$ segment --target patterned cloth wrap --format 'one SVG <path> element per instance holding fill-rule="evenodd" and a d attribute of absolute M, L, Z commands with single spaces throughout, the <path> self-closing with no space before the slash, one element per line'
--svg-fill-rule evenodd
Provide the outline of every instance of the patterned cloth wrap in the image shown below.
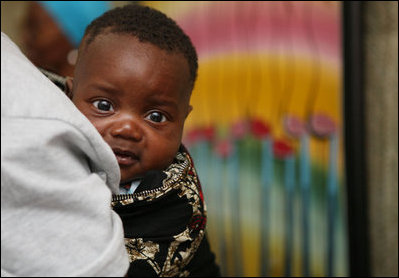
<path fill-rule="evenodd" d="M 173 162 L 165 171 L 150 171 L 143 179 L 133 194 L 126 194 L 114 195 L 112 201 L 113 208 L 120 216 L 124 225 L 125 241 L 131 264 L 128 274 L 130 276 L 159 276 L 163 277 L 180 276 L 219 276 L 217 267 L 214 260 L 214 256 L 210 249 L 205 233 L 206 217 L 206 209 L 200 183 L 195 170 L 192 159 L 182 144 Z"/>

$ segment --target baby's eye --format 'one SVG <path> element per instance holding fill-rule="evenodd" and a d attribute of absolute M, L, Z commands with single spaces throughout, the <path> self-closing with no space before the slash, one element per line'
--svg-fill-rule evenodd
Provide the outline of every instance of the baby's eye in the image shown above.
<path fill-rule="evenodd" d="M 110 112 L 114 111 L 114 110 L 111 103 L 109 101 L 105 100 L 97 100 L 93 102 L 93 104 L 98 110 L 105 111 L 112 111 Z"/>
<path fill-rule="evenodd" d="M 166 117 L 161 113 L 159 112 L 152 112 L 145 118 L 151 121 L 159 123 L 162 122 L 166 121 Z"/>

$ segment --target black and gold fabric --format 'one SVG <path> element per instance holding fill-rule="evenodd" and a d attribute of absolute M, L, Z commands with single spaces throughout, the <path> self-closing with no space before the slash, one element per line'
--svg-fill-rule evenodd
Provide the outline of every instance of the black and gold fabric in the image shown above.
<path fill-rule="evenodd" d="M 113 209 L 121 216 L 125 233 L 125 242 L 131 265 L 128 273 L 129 277 L 156 276 L 168 277 L 185 276 L 220 276 L 218 267 L 215 262 L 215 257 L 211 251 L 205 231 L 206 221 L 206 208 L 200 182 L 188 151 L 182 145 L 172 164 L 164 171 L 150 171 L 143 179 L 133 194 L 114 195 L 112 202 Z"/>

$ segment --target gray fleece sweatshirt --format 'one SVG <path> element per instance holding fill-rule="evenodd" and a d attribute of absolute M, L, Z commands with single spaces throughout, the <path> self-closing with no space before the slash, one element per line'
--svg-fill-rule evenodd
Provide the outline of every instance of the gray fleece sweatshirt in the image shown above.
<path fill-rule="evenodd" d="M 126 274 L 129 264 L 123 238 L 123 230 L 120 218 L 110 207 L 111 193 L 118 193 L 120 174 L 115 156 L 94 127 L 76 108 L 69 99 L 30 62 L 10 39 L 2 33 L 1 38 L 1 276 L 122 276 Z"/>

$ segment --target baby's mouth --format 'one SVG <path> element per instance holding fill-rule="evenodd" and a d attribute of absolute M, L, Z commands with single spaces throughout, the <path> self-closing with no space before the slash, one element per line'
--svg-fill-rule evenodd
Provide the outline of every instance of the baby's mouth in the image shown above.
<path fill-rule="evenodd" d="M 120 166 L 129 166 L 133 164 L 138 161 L 138 157 L 133 153 L 131 152 L 118 149 L 113 149 L 115 155 Z"/>

